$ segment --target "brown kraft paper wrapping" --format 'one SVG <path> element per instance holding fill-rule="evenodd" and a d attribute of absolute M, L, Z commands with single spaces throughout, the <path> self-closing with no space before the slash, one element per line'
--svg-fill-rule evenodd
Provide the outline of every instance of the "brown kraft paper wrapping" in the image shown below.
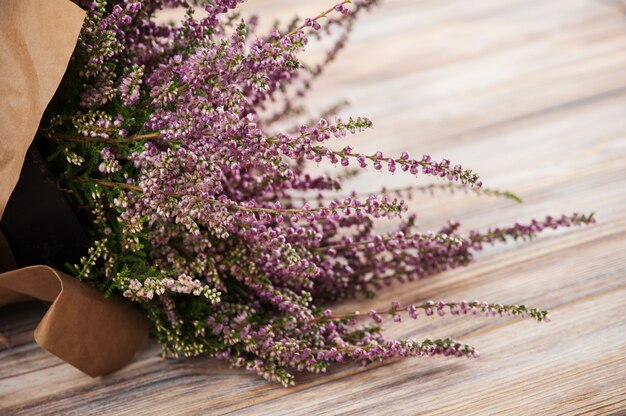
<path fill-rule="evenodd" d="M 139 346 L 146 340 L 147 328 L 145 319 L 130 302 L 118 297 L 105 298 L 100 292 L 82 283 L 75 278 L 45 266 L 32 266 L 0 274 L 0 287 L 38 299 L 53 303 L 36 329 L 34 336 L 36 342 L 43 348 L 89 375 L 94 377 L 106 374 L 121 368 L 130 362 Z"/>
<path fill-rule="evenodd" d="M 73 51 L 86 13 L 68 0 L 0 0 L 0 219 L 18 179 L 26 153 L 35 135 L 44 111 L 59 85 Z M 146 340 L 148 333 L 148 324 L 141 312 L 128 302 L 118 297 L 105 298 L 99 291 L 65 274 L 46 266 L 33 266 L 0 273 L 0 306 L 16 301 L 25 296 L 53 303 L 35 331 L 35 340 L 42 347 L 89 375 L 95 377 L 115 371 L 130 362 L 134 354 Z M 4 270 L 8 269 L 6 259 L 12 258 L 6 240 L 0 241 L 0 259 L 4 259 Z"/>

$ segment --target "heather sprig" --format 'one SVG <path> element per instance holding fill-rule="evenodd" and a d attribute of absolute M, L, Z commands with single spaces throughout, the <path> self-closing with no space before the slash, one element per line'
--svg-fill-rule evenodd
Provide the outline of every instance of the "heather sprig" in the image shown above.
<path fill-rule="evenodd" d="M 462 184 L 450 182 L 446 183 L 433 183 L 426 185 L 410 185 L 403 187 L 389 189 L 384 187 L 378 191 L 364 192 L 359 192 L 353 191 L 348 195 L 353 198 L 362 197 L 370 195 L 386 195 L 411 200 L 415 199 L 416 194 L 424 194 L 434 196 L 436 191 L 446 191 L 453 194 L 459 191 L 465 193 L 473 193 L 490 197 L 496 197 L 509 199 L 518 203 L 523 203 L 522 198 L 513 192 L 491 188 L 484 187 L 468 187 Z M 322 195 L 322 199 L 327 199 L 330 197 Z"/>
<path fill-rule="evenodd" d="M 434 190 L 461 191 L 522 201 L 516 194 L 484 187 L 475 171 L 429 155 L 365 153 L 350 145 L 338 150 L 330 143 L 373 127 L 368 117 L 338 117 L 339 105 L 303 125 L 292 119 L 313 83 L 343 47 L 357 17 L 380 3 L 376 0 L 341 1 L 312 18 L 292 21 L 286 29 L 257 33 L 257 17 L 242 18 L 235 8 L 244 0 L 189 1 L 185 0 L 74 0 L 89 11 L 66 79 L 40 129 L 49 163 L 92 240 L 92 246 L 71 273 L 110 294 L 117 293 L 141 305 L 166 356 L 212 356 L 290 386 L 297 371 L 322 372 L 335 363 L 352 361 L 364 364 L 396 357 L 431 356 L 477 357 L 475 348 L 451 339 L 387 340 L 381 333 L 382 314 L 399 321 L 402 315 L 463 315 L 518 316 L 547 321 L 546 312 L 531 307 L 477 302 L 430 302 L 402 307 L 396 302 L 389 311 L 335 315 L 325 306 L 330 302 L 361 295 L 372 296 L 394 283 L 406 283 L 469 264 L 486 244 L 533 238 L 544 230 L 593 223 L 593 214 L 550 217 L 525 224 L 463 232 L 459 222 L 450 222 L 433 231 L 420 230 L 405 200 L 428 197 Z M 392 175 L 428 176 L 443 182 L 395 189 L 387 186 L 379 192 L 343 191 L 354 173 L 370 170 Z M 334 34 L 340 33 L 319 65 L 305 66 L 299 57 L 310 40 Z M 187 15 L 178 24 L 158 22 L 156 13 L 167 7 L 184 7 Z M 309 165 L 329 161 L 335 171 L 313 175 Z M 296 129 L 269 131 L 279 122 L 286 121 Z M 195 4 L 204 5 L 204 13 L 196 18 Z M 363 316 L 372 318 L 375 325 L 361 323 Z M 376 230 L 385 221 L 387 233 Z"/>
<path fill-rule="evenodd" d="M 441 300 L 439 301 L 427 301 L 421 304 L 409 304 L 403 308 L 398 301 L 392 302 L 391 308 L 386 311 L 381 311 L 371 310 L 367 314 L 357 312 L 338 315 L 328 313 L 317 319 L 321 321 L 325 320 L 336 319 L 344 320 L 354 318 L 361 318 L 368 317 L 378 324 L 383 322 L 382 315 L 388 315 L 392 317 L 394 321 L 400 322 L 403 312 L 412 319 L 417 319 L 422 312 L 424 316 L 436 316 L 443 317 L 449 314 L 453 316 L 468 315 L 476 316 L 479 315 L 495 317 L 496 316 L 509 316 L 526 317 L 534 319 L 539 322 L 544 321 L 549 322 L 548 311 L 529 307 L 525 305 L 514 305 L 492 304 L 479 300 L 469 301 L 464 300 L 457 302 L 448 302 Z"/>

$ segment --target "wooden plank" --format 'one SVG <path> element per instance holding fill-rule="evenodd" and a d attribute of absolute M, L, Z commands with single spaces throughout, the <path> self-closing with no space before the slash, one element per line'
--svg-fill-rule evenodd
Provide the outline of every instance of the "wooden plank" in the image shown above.
<path fill-rule="evenodd" d="M 435 228 L 452 216 L 463 221 L 465 229 L 505 224 L 542 215 L 576 211 L 597 211 L 599 223 L 588 228 L 548 233 L 537 242 L 487 248 L 470 267 L 404 286 L 395 286 L 374 300 L 353 300 L 339 307 L 345 310 L 385 307 L 395 298 L 406 304 L 430 298 L 458 299 L 462 298 L 531 304 L 552 309 L 552 323 L 543 324 L 513 319 L 429 319 L 387 325 L 388 337 L 454 336 L 477 346 L 483 355 L 477 360 L 431 359 L 397 360 L 364 368 L 351 364 L 334 367 L 327 375 L 299 375 L 296 387 L 285 389 L 214 360 L 163 360 L 155 343 L 145 349 L 132 365 L 108 377 L 93 380 L 28 342 L 0 352 L 0 414 L 252 414 L 257 415 L 300 414 L 626 414 L 626 139 L 626 23 L 616 2 L 552 0 L 485 0 L 480 2 L 421 0 L 395 0 L 364 18 L 354 31 L 353 42 L 318 82 L 307 103 L 313 110 L 328 107 L 336 98 L 348 97 L 353 104 L 345 113 L 373 117 L 376 129 L 344 142 L 369 150 L 430 152 L 437 157 L 447 156 L 481 173 L 487 185 L 514 190 L 524 196 L 525 204 L 458 194 L 416 198 L 410 205 L 419 213 L 424 229 Z M 314 15 L 327 1 L 291 2 L 284 0 L 262 0 L 247 4 L 248 11 L 268 16 Z M 362 191 L 414 183 L 410 176 L 368 173 L 356 178 L 349 187 Z M 311 45 L 307 59 L 319 58 L 322 48 Z"/>

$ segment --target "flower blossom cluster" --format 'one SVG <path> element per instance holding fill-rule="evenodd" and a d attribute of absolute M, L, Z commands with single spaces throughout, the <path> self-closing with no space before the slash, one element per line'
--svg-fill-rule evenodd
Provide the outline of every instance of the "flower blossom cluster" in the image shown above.
<path fill-rule="evenodd" d="M 219 297 L 220 293 L 216 289 L 204 284 L 198 279 L 193 279 L 187 275 L 183 274 L 176 279 L 167 277 L 163 278 L 145 278 L 142 282 L 137 279 L 132 279 L 128 285 L 128 289 L 124 292 L 124 296 L 136 300 L 151 300 L 155 295 L 159 296 L 169 292 L 175 294 L 191 294 L 194 296 L 203 296 L 214 303 L 219 302 Z"/>
<path fill-rule="evenodd" d="M 401 322 L 402 313 L 405 312 L 412 319 L 417 319 L 420 315 L 420 309 L 425 316 L 438 316 L 443 317 L 449 314 L 454 316 L 467 315 L 477 316 L 481 314 L 485 316 L 514 316 L 532 318 L 538 321 L 549 321 L 547 311 L 540 310 L 522 305 L 512 305 L 492 304 L 482 301 L 474 301 L 446 302 L 442 300 L 436 302 L 430 301 L 417 305 L 411 304 L 405 307 L 401 307 L 400 303 L 396 301 L 392 302 L 390 310 L 383 312 L 372 310 L 366 315 L 378 324 L 383 322 L 382 315 L 388 314 L 393 317 L 393 321 Z M 354 313 L 341 316 L 341 318 L 354 318 L 363 316 L 364 314 Z M 325 318 L 340 318 L 337 316 L 333 316 L 332 312 Z"/>
<path fill-rule="evenodd" d="M 373 126 L 367 117 L 338 117 L 332 112 L 304 125 L 298 113 L 312 84 L 343 47 L 357 17 L 380 3 L 375 0 L 341 1 L 314 17 L 274 27 L 269 33 L 257 32 L 257 17 L 242 18 L 236 8 L 244 0 L 74 0 L 89 12 L 70 66 L 68 81 L 52 104 L 55 113 L 43 126 L 50 164 L 78 212 L 90 205 L 92 220 L 85 225 L 95 244 L 73 271 L 76 276 L 141 304 L 152 323 L 153 333 L 169 356 L 214 356 L 288 386 L 293 383 L 295 371 L 323 372 L 334 363 L 353 361 L 365 364 L 394 357 L 433 356 L 476 357 L 476 349 L 452 339 L 386 340 L 381 333 L 382 315 L 387 313 L 399 322 L 402 315 L 514 315 L 546 320 L 545 312 L 523 306 L 468 302 L 431 302 L 403 307 L 395 303 L 389 312 L 369 312 L 373 325 L 357 323 L 358 314 L 338 316 L 322 307 L 330 302 L 359 295 L 373 295 L 395 282 L 410 282 L 470 263 L 485 244 L 535 237 L 541 230 L 593 223 L 593 216 L 577 214 L 482 231 L 461 232 L 459 223 L 451 222 L 434 231 L 420 230 L 406 202 L 417 190 L 463 189 L 482 194 L 519 199 L 511 193 L 484 188 L 477 173 L 447 159 L 438 160 L 426 154 L 363 152 L 349 145 L 337 150 L 329 144 Z M 428 177 L 441 182 L 427 187 L 363 194 L 343 190 L 352 170 Z M 338 36 L 319 65 L 303 64 L 299 56 L 310 40 Z M 163 23 L 156 17 L 163 8 L 185 7 L 187 16 L 177 24 Z M 308 165 L 328 161 L 341 173 L 312 174 Z M 393 219 L 395 230 L 379 233 L 377 224 Z M 202 14 L 196 12 L 195 4 L 203 4 Z"/>

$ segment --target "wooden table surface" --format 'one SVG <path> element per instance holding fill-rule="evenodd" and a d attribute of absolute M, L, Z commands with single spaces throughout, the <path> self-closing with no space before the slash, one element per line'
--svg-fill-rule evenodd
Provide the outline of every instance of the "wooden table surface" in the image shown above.
<path fill-rule="evenodd" d="M 363 367 L 348 364 L 335 367 L 326 375 L 299 375 L 296 386 L 286 389 L 215 360 L 163 360 L 155 343 L 145 348 L 132 365 L 108 377 L 91 379 L 28 341 L 42 307 L 23 306 L 4 312 L 0 327 L 13 347 L 0 352 L 0 414 L 130 414 L 134 415 L 217 414 L 279 415 L 350 414 L 524 415 L 529 414 L 626 414 L 626 19 L 623 3 L 591 0 L 391 0 L 359 22 L 349 46 L 318 83 L 308 103 L 313 111 L 327 107 L 343 96 L 352 103 L 344 114 L 367 115 L 375 121 L 375 129 L 350 141 L 364 150 L 427 152 L 472 167 L 481 174 L 486 185 L 515 191 L 524 198 L 525 204 L 468 195 L 422 196 L 412 202 L 424 229 L 432 229 L 452 217 L 462 220 L 466 229 L 509 224 L 549 214 L 596 211 L 598 223 L 590 227 L 545 233 L 538 241 L 488 248 L 472 266 L 404 286 L 395 286 L 374 300 L 355 300 L 339 307 L 346 310 L 384 308 L 395 298 L 405 303 L 431 299 L 470 299 L 529 304 L 551 309 L 552 323 L 541 324 L 521 319 L 458 318 L 430 319 L 388 325 L 388 337 L 424 337 L 451 336 L 475 345 L 483 354 L 476 360 L 417 358 Z M 266 18 L 313 15 L 327 6 L 328 1 L 255 0 L 247 8 Z M 390 176 L 369 172 L 355 179 L 349 187 L 363 191 L 415 183 L 410 174 Z M 307 59 L 320 56 L 320 48 L 311 46 Z"/>

